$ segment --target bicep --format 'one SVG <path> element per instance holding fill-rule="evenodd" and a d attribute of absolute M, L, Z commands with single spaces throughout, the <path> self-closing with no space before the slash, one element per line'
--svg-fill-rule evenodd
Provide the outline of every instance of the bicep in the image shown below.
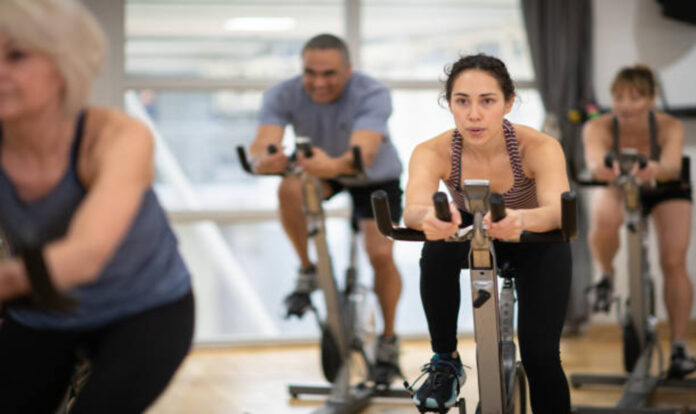
<path fill-rule="evenodd" d="M 583 129 L 583 140 L 586 162 L 588 167 L 592 167 L 592 164 L 603 163 L 604 158 L 610 150 L 611 146 L 611 137 L 598 125 L 594 123 L 587 123 Z"/>
<path fill-rule="evenodd" d="M 540 148 L 536 150 L 530 160 L 534 166 L 534 173 L 537 190 L 537 196 L 540 207 L 559 204 L 560 202 L 560 195 L 564 192 L 569 190 L 569 183 L 567 175 L 565 155 L 559 143 L 550 138 Z"/>
<path fill-rule="evenodd" d="M 681 166 L 681 160 L 683 152 L 684 136 L 684 130 L 681 123 L 676 123 L 667 133 L 665 137 L 665 142 L 661 150 L 660 163 L 664 165 L 678 170 Z"/>
<path fill-rule="evenodd" d="M 127 138 L 119 138 L 105 148 L 99 156 L 95 177 L 84 199 L 71 222 L 67 235 L 69 239 L 82 244 L 90 244 L 107 256 L 117 248 L 130 226 L 140 206 L 145 192 L 150 186 L 154 175 L 152 158 L 153 152 L 153 143 L 150 135 L 144 126 L 131 126 L 121 133 L 134 135 Z"/>
<path fill-rule="evenodd" d="M 417 147 L 414 151 L 409 162 L 409 176 L 405 193 L 405 206 L 428 205 L 432 204 L 432 195 L 439 189 L 439 182 L 443 175 L 438 166 L 443 164 L 438 162 L 435 154 L 432 150 L 421 147 Z"/>

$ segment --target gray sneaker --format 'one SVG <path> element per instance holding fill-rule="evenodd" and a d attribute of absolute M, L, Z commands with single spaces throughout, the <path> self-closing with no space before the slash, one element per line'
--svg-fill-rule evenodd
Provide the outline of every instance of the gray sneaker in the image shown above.
<path fill-rule="evenodd" d="M 299 270 L 294 291 L 292 293 L 305 293 L 309 294 L 318 288 L 316 268 L 313 264 L 312 266 Z"/>
<path fill-rule="evenodd" d="M 287 295 L 284 301 L 286 308 L 286 318 L 293 316 L 302 317 L 307 310 L 312 309 L 312 305 L 310 295 L 317 287 L 317 281 L 316 268 L 313 266 L 299 270 L 295 288 L 289 295 Z"/>
<path fill-rule="evenodd" d="M 376 384 L 388 386 L 396 377 L 402 377 L 399 365 L 399 341 L 397 336 L 389 337 L 379 336 L 377 343 L 376 364 L 374 372 L 374 380 Z"/>

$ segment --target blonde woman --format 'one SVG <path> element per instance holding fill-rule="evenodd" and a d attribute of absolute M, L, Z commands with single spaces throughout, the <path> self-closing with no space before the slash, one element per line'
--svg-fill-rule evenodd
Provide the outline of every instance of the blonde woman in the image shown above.
<path fill-rule="evenodd" d="M 141 413 L 160 395 L 190 348 L 193 330 L 193 301 L 189 274 L 178 252 L 176 239 L 150 186 L 153 178 L 153 143 L 147 128 L 118 111 L 85 106 L 90 87 L 104 61 L 104 38 L 96 21 L 76 0 L 3 0 L 0 4 L 0 224 L 16 250 L 23 253 L 0 263 L 0 301 L 8 305 L 0 332 L 0 412 L 54 412 L 67 388 L 79 348 L 91 354 L 92 371 L 71 412 L 76 413 Z M 38 281 L 76 302 L 74 309 L 52 308 L 40 300 Z"/>
<path fill-rule="evenodd" d="M 668 373 L 670 377 L 680 378 L 696 370 L 696 359 L 689 354 L 685 343 L 689 317 L 693 301 L 693 287 L 686 271 L 686 255 L 690 237 L 692 200 L 691 187 L 663 186 L 659 183 L 680 179 L 684 137 L 684 127 L 678 119 L 654 109 L 656 84 L 654 76 L 650 68 L 640 65 L 620 69 L 611 85 L 613 111 L 586 124 L 583 133 L 587 166 L 595 179 L 610 181 L 616 179 L 616 169 L 604 167 L 603 158 L 611 151 L 617 152 L 622 148 L 630 147 L 638 150 L 639 154 L 648 158 L 647 166 L 642 169 L 635 168 L 633 172 L 636 178 L 645 183 L 658 182 L 654 189 L 645 188 L 640 192 L 644 215 L 652 216 L 659 244 L 660 262 L 664 279 L 664 298 L 669 317 L 672 340 L 671 364 Z M 608 311 L 614 279 L 613 260 L 619 248 L 619 232 L 623 219 L 621 196 L 617 188 L 598 189 L 594 200 L 589 238 L 592 253 L 600 268 L 602 275 L 597 285 L 597 299 L 594 306 L 596 310 Z"/>

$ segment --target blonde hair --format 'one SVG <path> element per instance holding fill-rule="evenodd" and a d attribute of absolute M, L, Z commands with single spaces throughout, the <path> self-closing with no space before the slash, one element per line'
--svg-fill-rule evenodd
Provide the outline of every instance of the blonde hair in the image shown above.
<path fill-rule="evenodd" d="M 0 31 L 23 47 L 46 54 L 52 59 L 65 83 L 62 99 L 62 108 L 68 114 L 75 114 L 86 104 L 93 82 L 100 72 L 104 64 L 106 51 L 104 33 L 92 14 L 76 0 L 0 0 Z"/>
<path fill-rule="evenodd" d="M 646 65 L 637 64 L 631 67 L 624 67 L 616 74 L 610 88 L 611 93 L 614 94 L 622 87 L 627 86 L 635 88 L 640 95 L 651 98 L 656 96 L 656 81 L 652 70 Z"/>

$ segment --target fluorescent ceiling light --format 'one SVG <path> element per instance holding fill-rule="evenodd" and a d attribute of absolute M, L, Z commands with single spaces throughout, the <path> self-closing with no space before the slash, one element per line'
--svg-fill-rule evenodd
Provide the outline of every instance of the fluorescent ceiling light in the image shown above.
<path fill-rule="evenodd" d="M 226 22 L 224 28 L 229 31 L 282 31 L 291 29 L 295 27 L 296 23 L 295 19 L 287 17 L 239 17 L 228 19 Z"/>

